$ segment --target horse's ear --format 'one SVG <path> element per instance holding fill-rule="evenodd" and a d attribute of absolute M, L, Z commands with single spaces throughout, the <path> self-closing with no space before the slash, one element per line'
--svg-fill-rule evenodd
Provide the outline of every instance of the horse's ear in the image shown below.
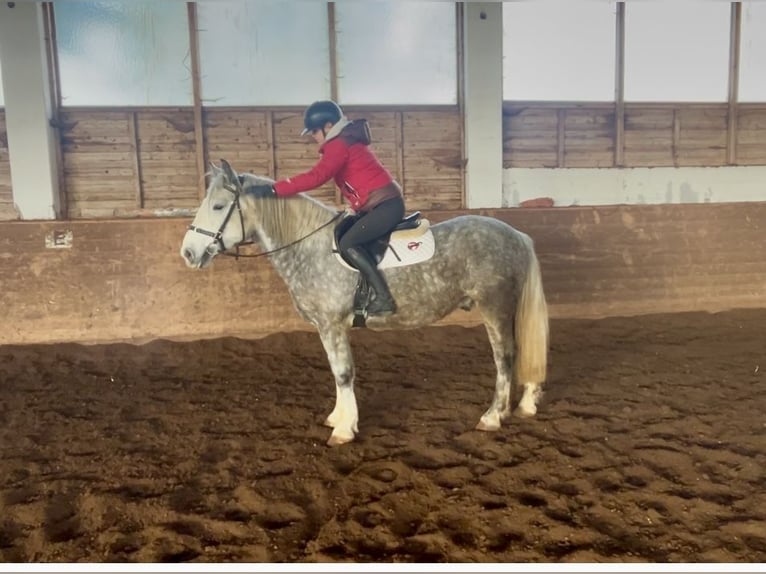
<path fill-rule="evenodd" d="M 232 183 L 236 178 L 236 174 L 228 161 L 224 159 L 220 159 L 220 163 L 223 171 L 227 179 L 229 179 Z"/>
<path fill-rule="evenodd" d="M 211 171 L 213 175 L 213 176 L 217 176 L 218 174 L 222 172 L 222 169 L 217 166 L 211 161 L 210 164 Z"/>
<path fill-rule="evenodd" d="M 220 159 L 223 171 L 227 180 L 229 184 L 235 187 L 238 191 L 242 191 L 241 183 L 236 173 L 232 167 L 226 159 Z"/>

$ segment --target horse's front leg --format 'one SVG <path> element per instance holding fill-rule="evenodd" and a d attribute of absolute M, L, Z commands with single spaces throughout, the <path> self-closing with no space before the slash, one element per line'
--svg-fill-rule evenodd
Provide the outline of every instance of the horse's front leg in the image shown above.
<path fill-rule="evenodd" d="M 334 327 L 319 330 L 320 337 L 329 361 L 336 382 L 336 405 L 324 423 L 334 429 L 327 444 L 331 446 L 340 445 L 352 441 L 358 431 L 358 412 L 354 389 L 354 366 L 352 353 L 347 331 L 343 328 Z"/>

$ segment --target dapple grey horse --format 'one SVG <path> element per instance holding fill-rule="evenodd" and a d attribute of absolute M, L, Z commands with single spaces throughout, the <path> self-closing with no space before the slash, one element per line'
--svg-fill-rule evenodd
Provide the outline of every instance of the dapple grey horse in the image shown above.
<path fill-rule="evenodd" d="M 524 387 L 515 415 L 533 417 L 546 373 L 548 346 L 548 315 L 539 266 L 531 238 L 498 219 L 476 215 L 462 215 L 431 226 L 437 251 L 431 259 L 415 265 L 388 269 L 384 272 L 399 309 L 393 316 L 367 318 L 370 329 L 405 329 L 429 325 L 459 308 L 468 310 L 477 305 L 489 337 L 497 372 L 494 399 L 475 428 L 486 431 L 497 430 L 511 413 L 512 381 Z M 359 275 L 341 264 L 333 252 L 333 224 L 337 211 L 304 194 L 288 198 L 256 197 L 247 190 L 257 183 L 272 183 L 269 179 L 249 174 L 238 175 L 225 159 L 220 168 L 213 165 L 207 192 L 185 236 L 179 253 L 190 268 L 206 268 L 218 254 L 252 240 L 265 250 L 276 272 L 284 279 L 298 313 L 317 328 L 336 383 L 336 405 L 324 423 L 333 429 L 328 445 L 339 445 L 353 440 L 358 430 L 358 412 L 354 389 L 355 370 L 348 334 L 353 320 L 353 299 Z"/>

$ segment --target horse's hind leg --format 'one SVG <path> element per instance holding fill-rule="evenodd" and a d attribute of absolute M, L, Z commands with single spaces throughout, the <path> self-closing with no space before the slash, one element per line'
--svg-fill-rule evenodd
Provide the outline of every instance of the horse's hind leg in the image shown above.
<path fill-rule="evenodd" d="M 537 412 L 537 402 L 542 394 L 541 383 L 531 382 L 522 383 L 523 393 L 517 407 L 514 411 L 514 415 L 521 417 L 533 417 Z"/>
<path fill-rule="evenodd" d="M 358 431 L 358 411 L 354 391 L 354 381 L 355 373 L 352 352 L 347 333 L 345 329 L 333 327 L 328 329 L 320 329 L 319 334 L 328 358 L 336 382 L 336 405 L 325 421 L 325 425 L 332 427 L 333 431 L 327 443 L 331 447 L 352 441 Z"/>
<path fill-rule="evenodd" d="M 497 371 L 497 377 L 494 397 L 491 405 L 481 418 L 476 428 L 483 431 L 491 431 L 498 430 L 501 426 L 501 421 L 510 416 L 510 405 L 514 352 L 514 347 L 512 334 L 512 325 L 502 325 L 496 317 L 490 317 L 485 314 L 484 319 L 487 332 L 493 352 L 493 356 Z"/>

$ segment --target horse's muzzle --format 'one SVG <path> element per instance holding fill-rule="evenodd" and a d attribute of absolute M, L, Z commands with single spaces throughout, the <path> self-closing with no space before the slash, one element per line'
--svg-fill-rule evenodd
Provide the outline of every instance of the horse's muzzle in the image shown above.
<path fill-rule="evenodd" d="M 198 267 L 199 265 L 197 260 L 196 255 L 192 249 L 188 247 L 181 249 L 181 255 L 185 262 L 188 267 Z"/>
<path fill-rule="evenodd" d="M 217 252 L 215 247 L 204 250 L 201 255 L 198 256 L 195 250 L 190 247 L 185 247 L 181 249 L 181 255 L 188 267 L 198 269 L 202 269 L 208 266 L 212 261 Z"/>

